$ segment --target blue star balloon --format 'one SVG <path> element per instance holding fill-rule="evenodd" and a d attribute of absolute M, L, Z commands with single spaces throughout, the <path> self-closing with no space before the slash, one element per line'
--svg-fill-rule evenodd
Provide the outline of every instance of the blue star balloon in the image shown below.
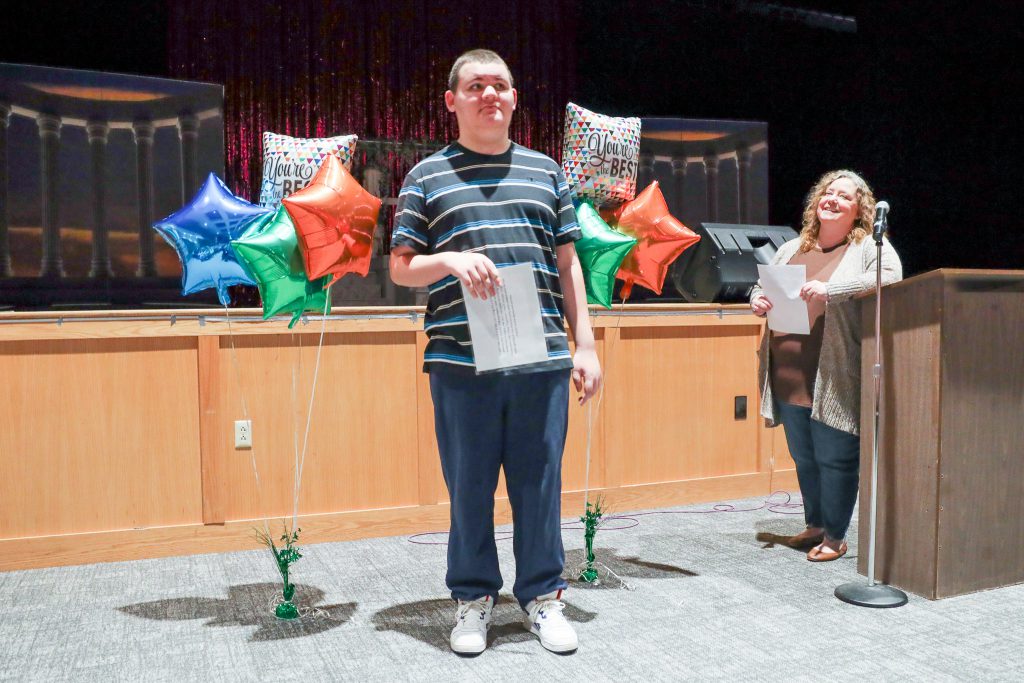
<path fill-rule="evenodd" d="M 254 281 L 238 261 L 230 243 L 241 235 L 252 220 L 271 212 L 235 196 L 215 174 L 211 173 L 203 186 L 189 204 L 153 226 L 177 252 L 182 263 L 182 294 L 187 295 L 212 287 L 216 288 L 221 304 L 227 306 L 230 301 L 227 287 L 238 284 L 255 285 Z"/>

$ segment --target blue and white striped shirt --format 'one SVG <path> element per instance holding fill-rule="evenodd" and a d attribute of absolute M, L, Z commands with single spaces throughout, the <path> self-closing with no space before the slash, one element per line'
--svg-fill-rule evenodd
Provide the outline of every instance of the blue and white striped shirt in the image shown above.
<path fill-rule="evenodd" d="M 498 268 L 521 263 L 532 263 L 539 296 L 549 360 L 542 363 L 509 369 L 507 374 L 572 368 L 572 363 L 563 322 L 564 307 L 556 260 L 556 247 L 577 240 L 581 236 L 567 184 L 560 166 L 547 156 L 513 143 L 505 153 L 490 156 L 473 152 L 455 142 L 420 162 L 408 173 L 400 194 L 391 241 L 392 249 L 402 245 L 419 254 L 447 252 L 478 252 L 490 258 Z M 428 341 L 424 356 L 424 371 L 434 368 L 475 372 L 472 345 L 461 288 L 456 278 L 448 276 L 430 285 L 425 324 Z"/>

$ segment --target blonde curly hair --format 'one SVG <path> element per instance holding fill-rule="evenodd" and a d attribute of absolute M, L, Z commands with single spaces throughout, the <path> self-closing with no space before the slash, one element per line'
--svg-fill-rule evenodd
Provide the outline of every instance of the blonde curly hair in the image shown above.
<path fill-rule="evenodd" d="M 831 183 L 840 178 L 846 178 L 852 181 L 857 189 L 858 214 L 845 241 L 858 243 L 872 233 L 876 200 L 870 187 L 862 177 L 853 171 L 843 169 L 827 172 L 817 181 L 808 194 L 803 214 L 800 236 L 800 252 L 811 251 L 817 243 L 821 224 L 817 214 L 818 203 Z"/>

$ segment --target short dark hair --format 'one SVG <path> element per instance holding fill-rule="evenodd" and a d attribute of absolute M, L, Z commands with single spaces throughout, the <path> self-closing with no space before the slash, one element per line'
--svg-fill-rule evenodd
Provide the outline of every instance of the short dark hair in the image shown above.
<path fill-rule="evenodd" d="M 509 74 L 509 84 L 514 86 L 510 69 L 502 57 L 492 50 L 484 49 L 475 49 L 466 52 L 459 56 L 454 63 L 449 74 L 448 85 L 449 90 L 455 91 L 458 85 L 459 70 L 467 63 L 479 63 L 483 64 L 496 63 L 500 64 L 505 67 Z"/>

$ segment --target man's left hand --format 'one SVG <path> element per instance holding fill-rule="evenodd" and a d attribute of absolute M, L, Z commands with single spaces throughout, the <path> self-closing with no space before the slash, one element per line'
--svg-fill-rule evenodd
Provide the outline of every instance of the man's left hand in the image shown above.
<path fill-rule="evenodd" d="M 577 391 L 582 393 L 578 399 L 581 406 L 593 397 L 600 389 L 602 378 L 602 373 L 596 350 L 592 349 L 577 349 L 573 358 L 574 367 L 572 373 L 572 379 Z"/>

